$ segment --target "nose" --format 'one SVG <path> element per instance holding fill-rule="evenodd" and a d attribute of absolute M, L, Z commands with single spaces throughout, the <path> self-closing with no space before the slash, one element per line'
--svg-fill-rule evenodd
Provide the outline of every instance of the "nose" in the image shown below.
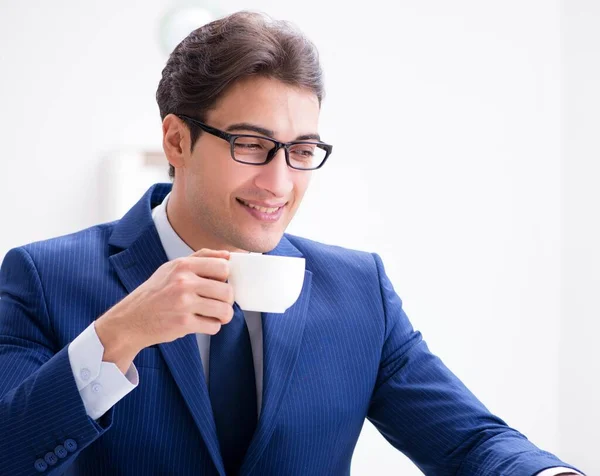
<path fill-rule="evenodd" d="M 272 161 L 265 165 L 256 167 L 258 172 L 255 178 L 255 185 L 262 189 L 270 192 L 273 196 L 280 197 L 288 197 L 293 188 L 292 174 L 294 170 L 288 167 L 285 158 L 285 151 L 282 147 L 276 154 Z"/>

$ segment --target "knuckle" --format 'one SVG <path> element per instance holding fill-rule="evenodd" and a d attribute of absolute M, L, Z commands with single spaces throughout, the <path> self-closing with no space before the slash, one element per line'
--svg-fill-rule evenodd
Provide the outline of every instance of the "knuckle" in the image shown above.
<path fill-rule="evenodd" d="M 189 265 L 190 267 L 189 261 L 185 258 L 176 258 L 173 262 L 173 266 L 176 271 L 185 271 L 189 270 Z"/>
<path fill-rule="evenodd" d="M 183 275 L 180 274 L 175 276 L 172 279 L 172 284 L 175 289 L 180 290 L 186 287 L 188 282 L 188 279 Z"/>
<path fill-rule="evenodd" d="M 192 303 L 192 299 L 190 295 L 186 293 L 179 293 L 175 300 L 175 306 L 179 308 L 184 309 L 189 308 Z"/>

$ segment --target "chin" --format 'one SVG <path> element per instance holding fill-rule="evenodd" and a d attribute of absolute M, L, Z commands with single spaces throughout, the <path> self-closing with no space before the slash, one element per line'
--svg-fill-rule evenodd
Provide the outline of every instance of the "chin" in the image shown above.
<path fill-rule="evenodd" d="M 244 240 L 246 246 L 240 247 L 247 251 L 257 253 L 266 253 L 273 250 L 279 243 L 284 233 L 278 233 L 276 234 L 270 234 L 267 236 L 261 237 L 257 239 L 255 237 Z"/>

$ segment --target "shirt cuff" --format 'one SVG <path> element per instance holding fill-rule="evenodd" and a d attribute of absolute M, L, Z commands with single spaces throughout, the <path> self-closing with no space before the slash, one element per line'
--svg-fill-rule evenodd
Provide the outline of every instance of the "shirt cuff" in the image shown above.
<path fill-rule="evenodd" d="M 104 414 L 126 395 L 136 388 L 139 382 L 139 375 L 133 362 L 124 376 L 120 369 L 113 362 L 102 362 L 104 348 L 95 330 L 93 322 L 77 337 L 69 344 L 68 352 L 71 368 L 88 416 L 96 420 Z"/>
<path fill-rule="evenodd" d="M 571 473 L 583 476 L 578 472 L 570 468 L 562 467 L 553 467 L 544 470 L 541 472 L 536 474 L 536 476 L 554 476 L 565 473 Z"/>

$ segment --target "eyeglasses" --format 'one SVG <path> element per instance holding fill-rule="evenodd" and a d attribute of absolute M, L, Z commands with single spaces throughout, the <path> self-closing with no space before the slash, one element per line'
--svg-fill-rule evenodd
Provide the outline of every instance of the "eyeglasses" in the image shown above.
<path fill-rule="evenodd" d="M 178 118 L 195 125 L 206 132 L 230 143 L 231 157 L 237 162 L 250 165 L 265 165 L 272 161 L 279 150 L 283 147 L 287 165 L 293 169 L 300 170 L 315 170 L 322 167 L 331 153 L 333 146 L 319 141 L 295 141 L 283 143 L 267 137 L 247 134 L 231 134 L 215 128 L 189 116 L 177 114 Z"/>

